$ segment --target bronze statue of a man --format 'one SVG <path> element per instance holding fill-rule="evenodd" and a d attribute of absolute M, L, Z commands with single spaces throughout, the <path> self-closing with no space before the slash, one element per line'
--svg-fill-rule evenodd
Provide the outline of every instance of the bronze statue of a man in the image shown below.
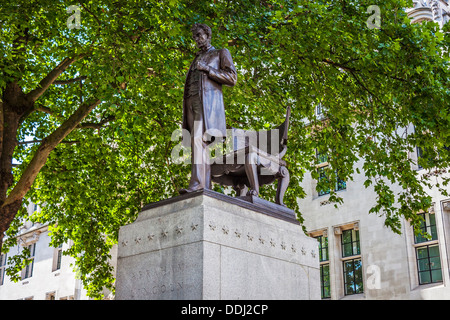
<path fill-rule="evenodd" d="M 222 85 L 234 86 L 237 81 L 237 73 L 229 51 L 225 49 L 217 49 L 211 46 L 211 30 L 206 24 L 195 24 L 191 29 L 193 37 L 199 49 L 188 71 L 185 83 L 183 105 L 183 123 L 182 128 L 188 130 L 191 136 L 191 178 L 188 188 L 179 190 L 181 194 L 198 190 L 211 188 L 211 181 L 208 144 L 214 140 L 212 137 L 221 135 L 224 139 L 226 135 L 226 125 L 222 89 Z"/>

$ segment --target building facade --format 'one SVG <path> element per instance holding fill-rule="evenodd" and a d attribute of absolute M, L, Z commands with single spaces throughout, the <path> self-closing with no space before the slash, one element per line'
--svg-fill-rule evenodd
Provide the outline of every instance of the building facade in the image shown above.
<path fill-rule="evenodd" d="M 425 219 L 421 229 L 432 237 L 428 238 L 415 235 L 408 221 L 402 221 L 401 236 L 384 226 L 384 218 L 368 212 L 376 203 L 376 194 L 373 188 L 364 188 L 365 176 L 361 174 L 355 176 L 352 182 L 339 181 L 335 189 L 343 199 L 343 204 L 336 208 L 328 200 L 329 190 L 316 191 L 317 181 L 307 175 L 303 182 L 307 197 L 299 201 L 305 221 L 305 225 L 310 235 L 318 240 L 319 244 L 321 271 L 321 293 L 323 299 L 450 299 L 449 257 L 450 253 L 450 199 L 443 196 L 434 188 L 427 191 L 433 200 L 433 205 L 428 212 L 419 213 Z M 420 0 L 414 1 L 414 8 L 405 9 L 414 24 L 426 21 L 435 21 L 442 27 L 449 19 L 449 7 L 447 1 L 439 0 Z M 318 155 L 321 163 L 318 167 L 320 180 L 322 167 L 328 166 L 326 157 Z M 409 155 L 414 161 L 420 156 L 420 148 Z M 440 175 L 449 176 L 448 172 L 432 173 L 438 182 Z M 427 174 L 423 169 L 417 166 L 417 175 Z M 400 191 L 400 187 L 392 186 L 394 192 Z M 362 161 L 356 165 L 362 170 Z"/>
<path fill-rule="evenodd" d="M 384 218 L 369 212 L 370 208 L 376 204 L 376 194 L 373 189 L 364 187 L 365 175 L 355 175 L 353 182 L 341 182 L 339 193 L 344 202 L 336 208 L 328 200 L 327 192 L 319 192 L 315 190 L 317 182 L 310 177 L 306 177 L 303 183 L 308 195 L 305 199 L 299 200 L 308 233 L 319 241 L 319 256 L 321 267 L 321 288 L 322 298 L 329 299 L 450 299 L 449 249 L 450 225 L 450 198 L 444 198 L 436 189 L 428 190 L 433 199 L 433 205 L 429 212 L 420 213 L 424 218 L 423 230 L 431 235 L 430 239 L 420 236 L 415 236 L 413 230 L 408 221 L 402 221 L 402 233 L 398 235 L 384 225 Z M 418 169 L 418 174 L 423 174 L 422 170 Z"/>
<path fill-rule="evenodd" d="M 411 18 L 413 23 L 419 23 L 425 21 L 434 21 L 438 23 L 441 27 L 450 20 L 449 11 L 450 13 L 448 2 L 447 0 L 413 0 L 414 8 L 409 8 L 405 10 L 410 18 Z"/>
<path fill-rule="evenodd" d="M 12 249 L 7 253 L 2 254 L 0 260 L 0 300 L 81 300 L 88 299 L 82 285 L 81 280 L 77 279 L 76 274 L 73 267 L 74 259 L 68 256 L 64 256 L 62 253 L 71 243 L 65 244 L 58 248 L 50 247 L 50 235 L 47 225 L 36 224 L 26 221 L 20 231 L 18 238 L 18 245 Z M 14 282 L 4 273 L 7 265 L 7 258 L 22 251 L 26 246 L 30 251 L 32 262 L 25 268 L 21 272 L 19 282 Z M 28 207 L 29 215 L 40 208 L 31 203 Z"/>

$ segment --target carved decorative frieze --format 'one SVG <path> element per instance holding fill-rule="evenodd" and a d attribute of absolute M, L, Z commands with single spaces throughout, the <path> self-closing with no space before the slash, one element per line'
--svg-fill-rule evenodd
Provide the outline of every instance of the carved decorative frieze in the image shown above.
<path fill-rule="evenodd" d="M 39 231 L 35 231 L 26 234 L 19 237 L 19 243 L 23 246 L 25 247 L 30 245 L 38 241 L 39 239 L 40 232 Z"/>
<path fill-rule="evenodd" d="M 450 211 L 450 201 L 447 201 L 442 203 L 443 210 L 448 211 Z"/>

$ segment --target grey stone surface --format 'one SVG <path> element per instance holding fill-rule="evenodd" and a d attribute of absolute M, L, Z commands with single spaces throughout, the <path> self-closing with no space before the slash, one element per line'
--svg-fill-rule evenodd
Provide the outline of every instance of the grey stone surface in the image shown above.
<path fill-rule="evenodd" d="M 119 235 L 119 243 L 116 288 L 116 299 L 311 299 L 320 299 L 318 248 L 317 241 L 304 235 L 299 225 L 232 204 L 201 193 L 196 196 L 156 207 L 141 212 L 135 222 L 121 228 Z"/>

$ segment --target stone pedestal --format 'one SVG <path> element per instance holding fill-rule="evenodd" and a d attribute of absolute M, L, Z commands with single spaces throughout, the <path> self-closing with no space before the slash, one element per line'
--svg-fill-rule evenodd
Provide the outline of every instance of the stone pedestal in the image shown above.
<path fill-rule="evenodd" d="M 205 190 L 176 197 L 148 205 L 143 210 L 136 221 L 120 229 L 117 270 L 116 291 L 116 299 L 214 299 L 218 300 L 253 299 L 320 299 L 318 244 L 316 240 L 305 236 L 289 209 L 274 210 L 277 207 L 264 207 L 264 201 L 251 202 L 226 196 L 209 190 Z"/>

